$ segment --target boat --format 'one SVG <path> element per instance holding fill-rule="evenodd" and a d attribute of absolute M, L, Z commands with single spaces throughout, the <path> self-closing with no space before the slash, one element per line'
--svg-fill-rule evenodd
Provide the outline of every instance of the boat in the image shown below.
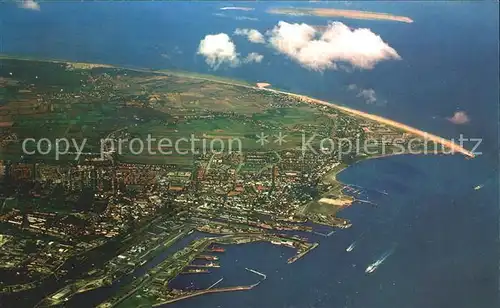
<path fill-rule="evenodd" d="M 381 259 L 380 259 L 375 262 L 371 264 L 365 269 L 365 273 L 369 274 L 372 273 L 377 270 L 378 267 L 384 262 L 385 258 Z"/>
<path fill-rule="evenodd" d="M 288 241 L 287 239 L 287 241 L 283 240 L 284 241 L 278 241 L 272 240 L 271 243 L 272 244 L 276 245 L 289 247 L 294 248 L 294 243 L 292 241 Z"/>
<path fill-rule="evenodd" d="M 353 242 L 351 245 L 346 248 L 346 250 L 347 252 L 351 252 L 355 247 L 356 246 L 356 242 Z"/>
<path fill-rule="evenodd" d="M 219 264 L 214 262 L 211 262 L 205 265 L 208 267 L 217 267 L 217 268 L 221 266 Z"/>
<path fill-rule="evenodd" d="M 197 269 L 188 269 L 183 272 L 180 273 L 183 274 L 192 274 L 205 273 L 209 273 L 211 272 L 207 269 L 199 268 L 195 268 Z"/>
<path fill-rule="evenodd" d="M 221 266 L 217 263 L 215 262 L 208 262 L 210 263 L 200 264 L 190 264 L 189 267 L 202 268 L 207 268 L 211 267 L 212 268 L 217 268 Z"/>
<path fill-rule="evenodd" d="M 225 252 L 225 249 L 221 247 L 213 247 L 209 249 L 206 251 L 213 252 Z"/>
<path fill-rule="evenodd" d="M 365 273 L 370 274 L 368 273 L 372 273 L 377 269 L 378 265 L 377 266 L 375 262 L 374 264 L 371 264 L 366 268 Z"/>
<path fill-rule="evenodd" d="M 366 274 L 370 274 L 377 270 L 377 269 L 394 251 L 394 247 L 386 252 L 377 260 L 373 263 L 368 266 L 365 270 L 365 272 Z"/>
<path fill-rule="evenodd" d="M 195 258 L 199 259 L 203 259 L 208 260 L 215 261 L 219 259 L 217 256 L 209 255 L 200 255 Z"/>
<path fill-rule="evenodd" d="M 477 185 L 479 186 L 475 186 L 474 189 L 474 190 L 478 190 L 482 188 L 484 186 L 482 185 Z"/>

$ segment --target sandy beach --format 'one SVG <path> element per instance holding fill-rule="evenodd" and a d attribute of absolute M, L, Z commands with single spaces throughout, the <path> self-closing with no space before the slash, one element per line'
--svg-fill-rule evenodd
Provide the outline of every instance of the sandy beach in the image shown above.
<path fill-rule="evenodd" d="M 409 126 L 405 124 L 389 119 L 376 115 L 371 114 L 358 110 L 334 104 L 328 102 L 302 95 L 286 92 L 265 88 L 265 90 L 288 95 L 298 98 L 305 102 L 324 105 L 356 116 L 374 121 L 393 127 L 403 130 L 407 132 L 444 146 L 454 151 L 465 155 L 473 159 L 475 156 L 472 152 L 453 142 L 444 138 L 437 136 Z"/>

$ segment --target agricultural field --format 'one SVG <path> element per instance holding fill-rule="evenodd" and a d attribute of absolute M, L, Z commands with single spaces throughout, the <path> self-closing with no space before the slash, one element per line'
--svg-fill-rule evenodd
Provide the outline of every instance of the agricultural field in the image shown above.
<path fill-rule="evenodd" d="M 4 56 L 0 61 L 0 125 L 1 159 L 50 160 L 56 156 L 54 146 L 42 148 L 45 154 L 39 155 L 36 142 L 25 143 L 24 148 L 33 155 L 23 155 L 23 139 L 32 138 L 36 141 L 46 138 L 54 143 L 57 139 L 64 138 L 75 141 L 69 143 L 67 153 L 56 160 L 71 161 L 77 157 L 71 153 L 80 151 L 94 157 L 102 154 L 102 140 L 125 140 L 116 159 L 120 161 L 159 164 L 172 162 L 183 165 L 192 163 L 192 157 L 182 157 L 160 153 L 135 153 L 139 150 L 130 145 L 130 140 L 138 138 L 145 142 L 148 137 L 156 140 L 152 148 L 158 149 L 158 140 L 167 138 L 172 142 L 171 148 L 176 147 L 182 151 L 205 148 L 227 150 L 230 142 L 234 148 L 243 151 L 259 150 L 265 145 L 267 150 L 295 149 L 301 146 L 304 131 L 313 132 L 327 137 L 335 126 L 331 115 L 309 105 L 285 98 L 280 99 L 245 84 L 226 80 L 211 80 L 206 76 L 191 75 L 186 73 L 123 69 L 103 65 L 10 59 Z M 283 142 L 274 142 L 275 136 L 280 133 L 284 136 Z M 190 139 L 203 140 L 193 145 Z M 169 147 L 159 146 L 167 153 Z M 266 136 L 263 144 L 259 136 Z"/>

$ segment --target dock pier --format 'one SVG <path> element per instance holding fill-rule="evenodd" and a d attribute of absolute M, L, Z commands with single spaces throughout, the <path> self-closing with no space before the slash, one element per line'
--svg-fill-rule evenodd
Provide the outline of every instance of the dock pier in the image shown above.
<path fill-rule="evenodd" d="M 313 234 L 319 235 L 325 237 L 329 237 L 335 233 L 337 232 L 334 230 L 333 230 L 328 233 L 327 234 L 314 231 Z"/>
<path fill-rule="evenodd" d="M 210 290 L 211 289 L 218 284 L 223 280 L 223 277 L 221 278 L 217 281 L 207 288 L 207 290 Z"/>
<path fill-rule="evenodd" d="M 372 205 L 372 206 L 376 207 L 379 205 L 373 202 L 372 201 L 359 199 L 355 199 L 356 202 L 366 203 Z"/>
<path fill-rule="evenodd" d="M 267 277 L 268 276 L 264 274 L 255 270 L 247 268 L 245 268 L 246 270 L 258 275 L 262 277 L 264 281 Z"/>

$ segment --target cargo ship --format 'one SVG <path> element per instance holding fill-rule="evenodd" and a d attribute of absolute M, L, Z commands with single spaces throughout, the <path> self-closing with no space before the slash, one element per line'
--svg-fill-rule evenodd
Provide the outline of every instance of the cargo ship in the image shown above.
<path fill-rule="evenodd" d="M 217 261 L 219 258 L 217 256 L 209 255 L 200 255 L 195 258 L 200 259 L 202 259 L 212 261 Z"/>
<path fill-rule="evenodd" d="M 225 252 L 225 249 L 221 247 L 217 247 L 215 246 L 213 247 L 208 249 L 207 251 L 210 252 Z"/>
<path fill-rule="evenodd" d="M 201 268 L 195 268 L 193 269 L 187 269 L 184 271 L 180 273 L 183 274 L 194 274 L 205 273 L 209 273 L 211 272 L 207 269 Z"/>
<path fill-rule="evenodd" d="M 288 247 L 295 248 L 294 243 L 291 241 L 277 241 L 273 240 L 272 239 L 271 244 L 278 245 L 282 245 Z"/>
<path fill-rule="evenodd" d="M 220 267 L 219 263 L 213 262 L 208 262 L 210 263 L 202 264 L 190 264 L 189 267 L 206 268 L 218 268 Z"/>

